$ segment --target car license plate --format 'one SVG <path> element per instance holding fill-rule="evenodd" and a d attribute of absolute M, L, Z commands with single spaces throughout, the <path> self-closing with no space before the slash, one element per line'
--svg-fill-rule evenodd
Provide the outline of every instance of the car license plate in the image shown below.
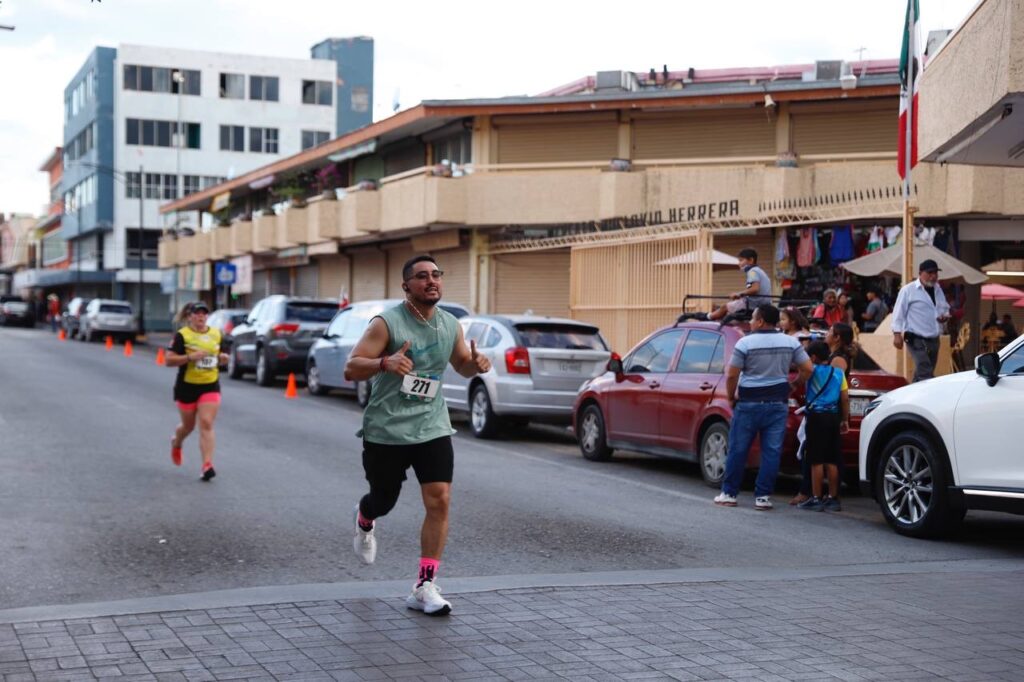
<path fill-rule="evenodd" d="M 851 416 L 863 417 L 865 415 L 866 409 L 870 401 L 865 398 L 850 398 L 850 410 Z"/>
<path fill-rule="evenodd" d="M 582 369 L 582 361 L 559 361 L 558 366 L 560 372 L 568 374 L 579 374 Z"/>

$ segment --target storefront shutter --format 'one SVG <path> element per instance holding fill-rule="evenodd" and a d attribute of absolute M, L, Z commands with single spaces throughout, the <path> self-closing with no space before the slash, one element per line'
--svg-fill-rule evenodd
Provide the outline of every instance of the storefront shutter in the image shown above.
<path fill-rule="evenodd" d="M 270 290 L 269 294 L 278 294 L 291 295 L 291 274 L 289 268 L 276 268 L 269 271 L 271 272 Z"/>
<path fill-rule="evenodd" d="M 882 152 L 896 152 L 897 142 L 896 109 L 885 108 L 860 111 L 826 112 L 806 112 L 794 111 L 791 118 L 793 151 L 798 155 Z"/>
<path fill-rule="evenodd" d="M 402 287 L 402 272 L 404 264 L 411 258 L 417 254 L 407 242 L 387 250 L 387 273 L 386 289 L 390 298 L 405 298 L 405 293 Z"/>
<path fill-rule="evenodd" d="M 469 248 L 456 249 L 440 251 L 433 253 L 439 264 L 445 272 L 443 290 L 444 300 L 469 307 L 471 295 L 470 270 L 471 266 Z"/>
<path fill-rule="evenodd" d="M 570 251 L 564 250 L 532 253 L 499 255 L 494 257 L 492 287 L 494 305 L 492 310 L 498 314 L 521 314 L 528 310 L 537 315 L 569 317 L 570 295 Z"/>
<path fill-rule="evenodd" d="M 604 161 L 617 157 L 617 121 L 610 116 L 599 119 L 584 118 L 580 120 L 548 120 L 526 121 L 511 117 L 505 120 L 495 119 L 498 142 L 498 163 L 551 163 L 581 161 Z"/>
<path fill-rule="evenodd" d="M 641 118 L 633 120 L 633 159 L 669 159 L 773 156 L 775 152 L 775 121 L 770 119 L 762 108 L 748 110 L 688 113 L 671 117 Z"/>
<path fill-rule="evenodd" d="M 353 271 L 353 290 L 351 296 L 353 302 L 366 300 L 381 299 L 386 297 L 386 265 L 384 252 L 374 250 L 370 251 L 361 251 L 352 253 Z"/>
<path fill-rule="evenodd" d="M 347 256 L 339 255 L 322 256 L 317 258 L 317 265 L 319 269 L 317 281 L 318 297 L 327 298 L 339 297 L 343 292 L 347 292 L 348 298 L 352 299 L 349 282 L 348 261 Z"/>
<path fill-rule="evenodd" d="M 318 293 L 318 266 L 314 264 L 296 268 L 296 275 L 294 295 L 306 297 L 316 297 Z M 337 292 L 331 296 L 337 296 Z"/>

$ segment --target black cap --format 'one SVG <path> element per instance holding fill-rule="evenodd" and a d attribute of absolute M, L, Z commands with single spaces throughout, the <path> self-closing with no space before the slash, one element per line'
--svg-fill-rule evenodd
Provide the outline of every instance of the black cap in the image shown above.
<path fill-rule="evenodd" d="M 936 272 L 941 270 L 935 260 L 930 259 L 926 259 L 921 262 L 919 268 L 919 272 Z"/>
<path fill-rule="evenodd" d="M 190 306 L 190 312 L 195 312 L 200 310 L 204 311 L 208 313 L 210 312 L 209 308 L 205 302 L 201 301 L 195 301 Z"/>

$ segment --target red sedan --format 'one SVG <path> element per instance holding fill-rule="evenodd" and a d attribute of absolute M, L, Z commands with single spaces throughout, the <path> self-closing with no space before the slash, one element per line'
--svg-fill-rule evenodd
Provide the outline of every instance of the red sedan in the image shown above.
<path fill-rule="evenodd" d="M 607 460 L 616 448 L 698 462 L 704 480 L 711 486 L 719 487 L 725 470 L 731 408 L 726 393 L 725 368 L 736 342 L 748 331 L 745 325 L 690 321 L 659 329 L 641 342 L 620 361 L 614 354 L 608 372 L 582 385 L 574 406 L 574 427 L 583 456 L 591 460 Z M 904 378 L 881 370 L 863 351 L 856 356 L 850 378 L 851 429 L 843 438 L 843 460 L 846 471 L 856 473 L 858 469 L 858 444 L 861 419 L 869 402 L 883 393 L 907 384 Z M 796 432 L 801 418 L 793 413 L 803 395 L 794 395 L 790 400 L 791 411 L 781 461 L 781 471 L 798 472 Z M 759 449 L 756 442 L 747 465 L 754 468 L 759 464 Z"/>

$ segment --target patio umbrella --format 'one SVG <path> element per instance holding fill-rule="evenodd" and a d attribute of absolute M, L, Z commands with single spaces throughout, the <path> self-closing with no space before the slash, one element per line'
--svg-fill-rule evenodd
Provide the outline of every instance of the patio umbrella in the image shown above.
<path fill-rule="evenodd" d="M 937 262 L 941 270 L 940 279 L 945 282 L 956 282 L 972 284 L 979 284 L 987 280 L 988 276 L 939 249 L 929 245 L 914 245 L 914 273 L 916 277 L 918 265 L 925 259 L 931 259 Z M 844 263 L 842 267 L 855 274 L 862 276 L 877 276 L 883 273 L 902 275 L 902 264 L 903 246 L 901 242 L 884 249 Z"/>
<path fill-rule="evenodd" d="M 981 287 L 981 299 L 994 301 L 1003 300 L 1007 300 L 1016 301 L 1024 299 L 1024 291 L 1004 285 L 995 283 L 986 284 Z"/>
<path fill-rule="evenodd" d="M 699 262 L 700 255 L 699 251 L 691 251 L 675 256 L 671 257 L 655 263 L 656 266 L 666 266 L 692 264 Z M 739 266 L 737 257 L 712 249 L 711 254 L 712 265 L 713 269 L 735 268 Z"/>
<path fill-rule="evenodd" d="M 1016 301 L 1012 304 L 1012 307 L 1019 308 L 1024 308 L 1024 297 L 1022 297 L 1022 298 Z"/>

